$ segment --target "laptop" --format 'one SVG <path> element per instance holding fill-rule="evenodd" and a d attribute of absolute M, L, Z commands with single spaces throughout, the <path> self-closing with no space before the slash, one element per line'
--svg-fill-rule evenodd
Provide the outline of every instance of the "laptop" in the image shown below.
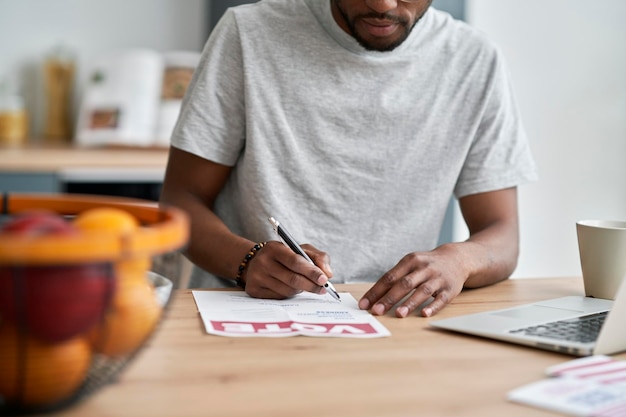
<path fill-rule="evenodd" d="M 626 350 L 626 335 L 623 324 L 626 313 L 626 278 L 622 282 L 614 300 L 610 300 L 581 296 L 570 296 L 531 303 L 515 307 L 472 314 L 437 320 L 432 320 L 428 323 L 436 328 L 514 343 L 577 356 L 585 356 L 597 354 L 611 354 Z"/>

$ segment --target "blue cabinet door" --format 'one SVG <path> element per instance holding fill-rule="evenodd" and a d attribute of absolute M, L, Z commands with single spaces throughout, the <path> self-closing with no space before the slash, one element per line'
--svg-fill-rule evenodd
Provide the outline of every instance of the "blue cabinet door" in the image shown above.
<path fill-rule="evenodd" d="M 60 191 L 60 186 L 58 177 L 52 173 L 32 173 L 10 172 L 3 173 L 0 173 L 0 192 L 32 192 L 55 193 Z"/>

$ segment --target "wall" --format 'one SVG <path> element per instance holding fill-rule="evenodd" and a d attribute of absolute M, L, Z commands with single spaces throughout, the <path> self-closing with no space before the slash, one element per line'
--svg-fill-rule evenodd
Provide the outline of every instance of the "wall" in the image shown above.
<path fill-rule="evenodd" d="M 90 59 L 99 53 L 120 48 L 151 48 L 159 51 L 176 50 L 188 50 L 199 51 L 203 46 L 207 31 L 206 0 L 0 0 L 0 82 L 5 80 L 14 85 L 20 85 L 31 116 L 31 132 L 40 132 L 45 111 L 43 107 L 44 95 L 42 76 L 42 64 L 47 54 L 60 45 L 64 45 L 76 54 L 77 71 L 74 107 L 78 105 L 80 86 L 84 74 L 80 71 Z"/>
<path fill-rule="evenodd" d="M 626 219 L 626 24 L 626 3 L 622 0 L 601 0 L 593 2 L 582 0 L 467 0 L 467 19 L 473 25 L 486 32 L 501 48 L 507 58 L 524 121 L 539 168 L 541 178 L 538 182 L 523 186 L 520 193 L 521 226 L 522 230 L 520 263 L 514 277 L 580 275 L 575 226 L 577 220 L 588 218 Z"/>

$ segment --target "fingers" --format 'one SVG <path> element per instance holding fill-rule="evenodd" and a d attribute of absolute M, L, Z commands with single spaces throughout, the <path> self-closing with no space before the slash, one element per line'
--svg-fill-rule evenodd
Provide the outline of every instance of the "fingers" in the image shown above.
<path fill-rule="evenodd" d="M 359 308 L 367 310 L 371 310 L 373 314 L 380 315 L 384 314 L 394 305 L 398 302 L 418 285 L 417 277 L 410 277 L 412 269 L 403 259 L 397 265 L 382 276 L 364 295 L 359 302 Z"/>
<path fill-rule="evenodd" d="M 256 298 L 269 299 L 273 299 L 278 300 L 287 298 L 295 295 L 300 292 L 286 286 L 283 288 L 278 289 L 274 289 L 263 287 L 253 289 L 246 285 L 246 292 L 250 295 Z M 252 290 L 254 294 L 249 294 Z"/>
<path fill-rule="evenodd" d="M 436 314 L 444 308 L 451 300 L 449 296 L 448 296 L 446 292 L 442 292 L 437 295 L 433 301 L 427 306 L 422 309 L 421 313 L 423 317 L 430 317 Z"/>
<path fill-rule="evenodd" d="M 435 314 L 445 307 L 452 297 L 450 296 L 451 290 L 440 288 L 437 290 L 433 289 L 439 287 L 438 280 L 432 279 L 421 283 L 407 291 L 406 288 L 407 284 L 393 287 L 372 304 L 371 312 L 376 315 L 384 315 L 399 303 L 395 310 L 396 317 L 403 318 L 411 314 L 421 306 L 427 305 L 421 309 L 421 315 L 425 317 L 429 317 Z M 407 278 L 400 281 L 412 282 L 412 279 Z"/>
<path fill-rule="evenodd" d="M 332 278 L 333 274 L 330 264 L 330 259 L 329 255 L 325 252 L 321 251 L 309 244 L 303 244 L 302 247 L 310 258 L 312 259 L 316 266 L 320 268 L 328 278 Z"/>
<path fill-rule="evenodd" d="M 374 284 L 364 295 L 359 302 L 359 309 L 369 309 L 373 315 L 384 315 L 396 306 L 394 313 L 398 317 L 403 318 L 411 314 L 419 308 L 422 316 L 429 317 L 437 313 L 459 294 L 463 285 L 463 279 L 457 274 L 444 268 L 440 269 L 437 263 L 423 257 L 413 254 L 406 257 Z"/>
<path fill-rule="evenodd" d="M 267 244 L 250 262 L 245 274 L 246 290 L 251 296 L 261 298 L 287 298 L 303 291 L 322 294 L 326 291 L 322 286 L 328 281 L 328 277 L 322 269 L 308 262 L 305 258 L 296 254 L 280 242 L 272 241 Z M 315 257 L 324 259 L 324 253 L 316 250 Z"/>
<path fill-rule="evenodd" d="M 368 301 L 361 300 L 363 306 L 367 304 L 371 305 L 371 312 L 376 315 L 384 315 L 400 302 L 402 303 L 396 308 L 395 313 L 397 317 L 406 317 L 419 307 L 436 295 L 437 280 L 432 279 L 421 282 L 422 278 L 418 273 L 412 273 L 397 280 L 395 284 L 385 291 L 381 287 L 377 288 L 375 293 L 366 294 L 367 298 L 363 298 Z M 384 291 L 380 293 L 377 291 Z"/>

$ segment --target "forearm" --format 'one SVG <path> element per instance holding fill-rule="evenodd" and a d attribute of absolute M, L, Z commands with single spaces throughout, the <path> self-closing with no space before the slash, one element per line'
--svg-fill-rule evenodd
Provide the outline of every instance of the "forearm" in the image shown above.
<path fill-rule="evenodd" d="M 190 224 L 190 235 L 188 244 L 185 250 L 185 255 L 196 265 L 211 273 L 221 277 L 234 279 L 237 273 L 237 269 L 242 259 L 254 243 L 240 236 L 233 234 L 217 215 L 213 212 L 210 203 L 188 191 L 181 190 L 177 187 L 163 187 L 160 201 L 160 205 L 170 205 L 180 208 L 189 216 Z"/>
<path fill-rule="evenodd" d="M 463 286 L 469 288 L 475 288 L 491 284 L 508 278 L 516 268 L 519 252 L 519 225 L 517 203 L 517 188 L 512 188 L 466 196 L 459 200 L 460 208 L 470 233 L 470 237 L 464 242 L 449 244 L 437 249 L 452 253 L 453 257 L 459 260 L 465 280 Z"/>
<path fill-rule="evenodd" d="M 196 265 L 211 273 L 224 278 L 234 278 L 237 273 L 237 269 L 244 256 L 255 243 L 232 233 L 222 221 L 209 209 L 205 207 L 197 207 L 186 205 L 186 211 L 190 214 L 191 228 L 189 244 L 186 250 L 187 257 Z"/>
<path fill-rule="evenodd" d="M 160 204 L 175 206 L 186 212 L 190 219 L 190 237 L 188 246 L 185 253 L 192 262 L 204 269 L 218 276 L 226 278 L 234 278 L 237 273 L 237 269 L 242 259 L 254 243 L 242 237 L 233 234 L 217 215 L 213 211 L 214 202 L 229 177 L 231 168 L 199 157 L 171 146 L 167 170 L 160 197 Z"/>
<path fill-rule="evenodd" d="M 457 259 L 463 267 L 465 281 L 464 288 L 475 288 L 489 285 L 508 278 L 516 267 L 519 253 L 518 232 L 516 223 L 499 222 L 471 235 L 469 239 L 463 242 L 449 243 L 441 246 L 435 250 L 450 256 L 452 260 Z"/>
<path fill-rule="evenodd" d="M 205 207 L 194 207 L 194 205 L 176 203 L 176 205 L 184 210 L 190 216 L 190 233 L 189 242 L 184 252 L 188 259 L 198 266 L 211 273 L 224 278 L 234 278 L 237 271 L 237 266 L 241 261 L 241 259 L 254 243 L 231 233 L 223 223 L 212 211 Z M 161 201 L 165 204 L 169 204 L 166 199 Z"/>

